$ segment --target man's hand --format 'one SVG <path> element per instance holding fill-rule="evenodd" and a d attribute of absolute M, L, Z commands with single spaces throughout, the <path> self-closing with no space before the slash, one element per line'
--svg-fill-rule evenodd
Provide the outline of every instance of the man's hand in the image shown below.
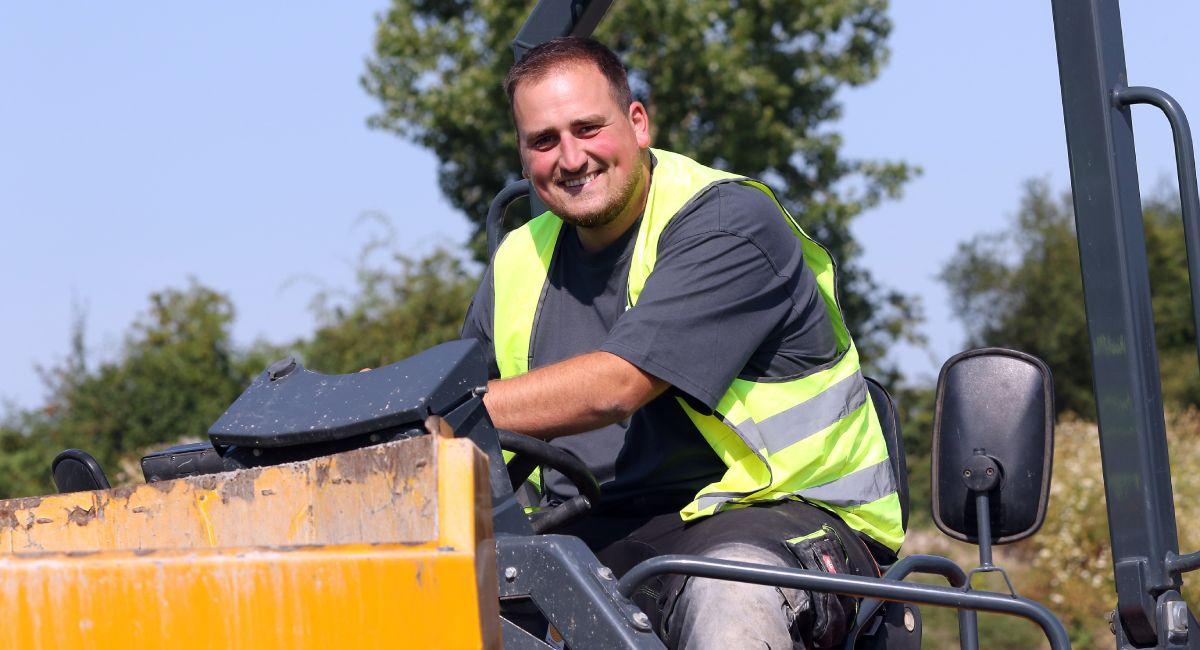
<path fill-rule="evenodd" d="M 578 356 L 510 379 L 490 381 L 483 401 L 496 427 L 544 439 L 548 439 L 593 430 L 623 420 L 664 391 L 669 384 L 611 353 L 597 351 Z"/>

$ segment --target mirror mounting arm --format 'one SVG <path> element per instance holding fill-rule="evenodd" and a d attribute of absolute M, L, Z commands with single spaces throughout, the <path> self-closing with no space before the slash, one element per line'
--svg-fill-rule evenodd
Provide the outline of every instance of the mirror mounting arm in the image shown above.
<path fill-rule="evenodd" d="M 1003 578 L 1011 595 L 1016 599 L 1017 593 L 1006 571 L 993 563 L 992 550 L 993 537 L 991 528 L 990 499 L 987 491 L 976 491 L 974 495 L 976 507 L 979 559 L 980 565 L 967 574 L 967 589 L 971 589 L 971 582 L 975 574 L 994 572 L 999 573 Z"/>
<path fill-rule="evenodd" d="M 988 494 L 1000 485 L 1002 477 L 1002 467 L 997 459 L 987 454 L 985 449 L 976 449 L 974 454 L 965 463 L 962 472 L 963 483 L 974 497 L 976 507 L 977 535 L 981 568 L 989 569 L 994 567 L 992 559 L 992 548 L 993 539 L 991 527 L 990 499 Z"/>
<path fill-rule="evenodd" d="M 992 539 L 989 495 L 986 491 L 975 492 L 978 535 L 978 541 L 980 568 L 989 569 L 994 567 L 992 555 Z"/>

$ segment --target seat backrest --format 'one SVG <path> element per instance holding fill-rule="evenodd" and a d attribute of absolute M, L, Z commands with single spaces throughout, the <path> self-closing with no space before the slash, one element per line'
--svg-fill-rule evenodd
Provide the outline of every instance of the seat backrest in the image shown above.
<path fill-rule="evenodd" d="M 906 459 L 904 451 L 903 438 L 897 410 L 893 400 L 885 388 L 877 381 L 868 377 L 866 379 L 870 396 L 880 421 L 894 473 L 897 479 L 897 489 L 901 506 L 903 527 L 906 531 L 909 518 L 909 488 Z"/>

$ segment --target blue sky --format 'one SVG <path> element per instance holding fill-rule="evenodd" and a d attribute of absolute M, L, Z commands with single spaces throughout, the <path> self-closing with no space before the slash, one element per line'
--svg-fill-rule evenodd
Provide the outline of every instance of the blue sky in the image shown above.
<path fill-rule="evenodd" d="M 44 393 L 33 367 L 61 359 L 67 350 L 73 303 L 84 307 L 93 359 L 117 354 L 122 335 L 156 289 L 182 286 L 189 277 L 230 294 L 238 310 L 235 339 L 284 341 L 312 332 L 311 296 L 320 288 L 350 288 L 354 256 L 371 232 L 360 217 L 373 210 L 389 216 L 414 254 L 464 242 L 468 222 L 448 206 L 437 191 L 432 155 L 364 124 L 377 105 L 358 85 L 381 1 L 175 4 L 7 3 L 0 7 L 0 257 L 4 309 L 0 324 L 0 399 L 32 407 Z M 864 215 L 854 229 L 878 278 L 924 298 L 930 350 L 898 350 L 896 355 L 915 379 L 933 377 L 940 362 L 960 348 L 963 335 L 934 276 L 960 240 L 1007 224 L 1026 178 L 1045 177 L 1064 190 L 1069 182 L 1049 2 L 1025 0 L 1002 3 L 895 1 L 892 61 L 875 83 L 843 94 L 845 117 L 837 126 L 852 157 L 905 159 L 925 169 L 901 198 Z M 1190 63 L 1200 5 L 1181 1 L 1126 4 L 1123 11 L 1131 82 L 1162 87 L 1200 115 L 1200 75 Z M 1169 133 L 1161 116 L 1141 107 L 1134 111 L 1144 189 L 1175 174 Z"/>

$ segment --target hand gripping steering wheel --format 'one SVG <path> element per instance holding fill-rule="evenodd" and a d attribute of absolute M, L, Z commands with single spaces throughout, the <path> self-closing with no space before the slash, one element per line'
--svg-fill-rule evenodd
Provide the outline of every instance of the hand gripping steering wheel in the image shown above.
<path fill-rule="evenodd" d="M 535 534 L 547 533 L 585 514 L 600 499 L 600 487 L 595 477 L 578 457 L 564 450 L 539 439 L 509 431 L 497 429 L 501 449 L 517 454 L 507 465 L 511 482 L 514 490 L 518 489 L 538 466 L 544 466 L 562 473 L 578 490 L 578 494 L 560 505 L 534 513 L 530 517 Z"/>

